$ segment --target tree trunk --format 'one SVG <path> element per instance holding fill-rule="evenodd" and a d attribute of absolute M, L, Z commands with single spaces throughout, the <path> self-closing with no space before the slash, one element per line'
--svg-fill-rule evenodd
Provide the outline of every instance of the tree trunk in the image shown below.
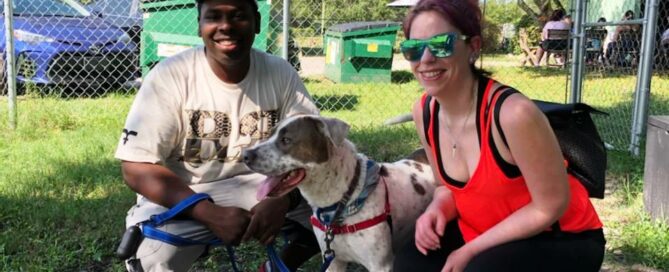
<path fill-rule="evenodd" d="M 537 8 L 533 9 L 525 0 L 518 0 L 517 2 L 519 7 L 536 22 L 541 28 L 545 24 L 552 13 L 554 9 L 564 9 L 562 3 L 558 0 L 532 0 L 532 4 Z M 552 7 L 555 6 L 555 8 Z"/>

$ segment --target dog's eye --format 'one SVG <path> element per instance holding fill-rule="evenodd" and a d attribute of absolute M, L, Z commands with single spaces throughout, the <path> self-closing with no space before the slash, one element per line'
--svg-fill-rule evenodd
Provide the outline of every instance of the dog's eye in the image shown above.
<path fill-rule="evenodd" d="M 282 137 L 280 140 L 282 144 L 287 145 L 291 143 L 293 141 L 290 138 L 286 137 Z"/>

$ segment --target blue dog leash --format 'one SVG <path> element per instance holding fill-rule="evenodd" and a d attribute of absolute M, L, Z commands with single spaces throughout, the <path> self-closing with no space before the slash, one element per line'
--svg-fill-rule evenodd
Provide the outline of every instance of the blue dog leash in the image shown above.
<path fill-rule="evenodd" d="M 170 209 L 163 213 L 151 216 L 149 220 L 141 223 L 143 235 L 148 238 L 158 240 L 176 246 L 205 245 L 215 246 L 224 245 L 222 241 L 216 238 L 208 241 L 199 241 L 185 238 L 166 232 L 162 231 L 157 228 L 173 218 L 188 208 L 203 200 L 213 201 L 208 194 L 201 193 L 197 193 L 186 198 Z M 274 246 L 274 242 L 266 247 L 267 253 L 273 265 L 278 268 L 280 272 L 291 272 L 275 251 Z M 229 258 L 230 258 L 233 271 L 238 272 L 241 271 L 237 265 L 237 260 L 233 246 L 225 245 Z"/>
<path fill-rule="evenodd" d="M 151 216 L 148 221 L 141 222 L 143 235 L 147 238 L 158 240 L 175 246 L 206 245 L 215 246 L 224 245 L 220 239 L 214 239 L 207 241 L 199 241 L 185 238 L 159 230 L 157 227 L 162 225 L 169 220 L 176 216 L 184 210 L 201 201 L 206 200 L 213 201 L 208 194 L 201 193 L 197 193 L 186 198 L 170 209 L 163 213 Z M 233 271 L 237 272 L 241 271 L 237 265 L 237 260 L 233 246 L 225 245 L 228 256 L 229 256 Z"/>
<path fill-rule="evenodd" d="M 209 195 L 202 193 L 198 193 L 190 196 L 179 203 L 167 211 L 163 213 L 151 216 L 149 220 L 142 222 L 142 231 L 145 237 L 161 241 L 176 246 L 207 245 L 217 246 L 224 244 L 218 239 L 213 239 L 209 241 L 198 241 L 185 238 L 166 232 L 162 231 L 156 228 L 175 217 L 186 209 L 203 200 L 213 201 Z"/>

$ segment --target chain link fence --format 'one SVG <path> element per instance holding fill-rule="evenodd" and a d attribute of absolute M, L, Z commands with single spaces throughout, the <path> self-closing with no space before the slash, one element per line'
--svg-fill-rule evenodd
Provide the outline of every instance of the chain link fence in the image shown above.
<path fill-rule="evenodd" d="M 19 94 L 53 95 L 66 98 L 88 98 L 112 93 L 133 94 L 141 80 L 141 76 L 162 59 L 203 43 L 197 34 L 197 12 L 193 0 L 13 0 L 14 14 L 15 65 Z M 339 117 L 359 127 L 377 127 L 390 118 L 410 112 L 413 101 L 421 95 L 420 89 L 411 72 L 409 64 L 398 52 L 399 44 L 404 38 L 399 26 L 409 7 L 388 7 L 390 1 L 292 0 L 290 8 L 290 34 L 288 43 L 284 43 L 283 22 L 284 1 L 258 0 L 262 31 L 256 36 L 255 48 L 281 56 L 284 44 L 288 45 L 288 59 L 298 71 L 324 114 Z M 629 145 L 631 122 L 640 51 L 644 2 L 615 0 L 622 3 L 617 9 L 605 8 L 604 1 L 591 0 L 588 5 L 586 25 L 586 67 L 581 100 L 607 112 L 611 115 L 597 119 L 606 142 L 613 148 L 626 149 Z M 547 51 L 548 62 L 535 67 L 531 57 L 536 57 L 541 29 L 531 20 L 523 22 L 500 19 L 499 8 L 508 14 L 524 15 L 515 2 L 490 0 L 485 6 L 484 53 L 479 62 L 481 67 L 492 72 L 494 78 L 517 88 L 532 98 L 560 102 L 568 101 L 572 49 Z M 669 33 L 664 33 L 669 26 L 669 6 L 666 1 L 660 1 L 650 114 L 669 114 L 669 82 L 666 78 L 669 68 Z M 7 54 L 3 41 L 2 82 L 1 94 L 7 94 L 5 58 Z M 636 23 L 620 24 L 627 8 L 635 14 Z"/>

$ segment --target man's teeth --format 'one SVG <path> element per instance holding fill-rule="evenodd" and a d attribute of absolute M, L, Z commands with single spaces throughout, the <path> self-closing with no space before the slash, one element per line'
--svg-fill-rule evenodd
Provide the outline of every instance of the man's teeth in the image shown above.
<path fill-rule="evenodd" d="M 225 40 L 217 42 L 219 43 L 226 46 L 228 45 L 232 45 L 236 44 L 237 41 L 233 40 Z"/>

